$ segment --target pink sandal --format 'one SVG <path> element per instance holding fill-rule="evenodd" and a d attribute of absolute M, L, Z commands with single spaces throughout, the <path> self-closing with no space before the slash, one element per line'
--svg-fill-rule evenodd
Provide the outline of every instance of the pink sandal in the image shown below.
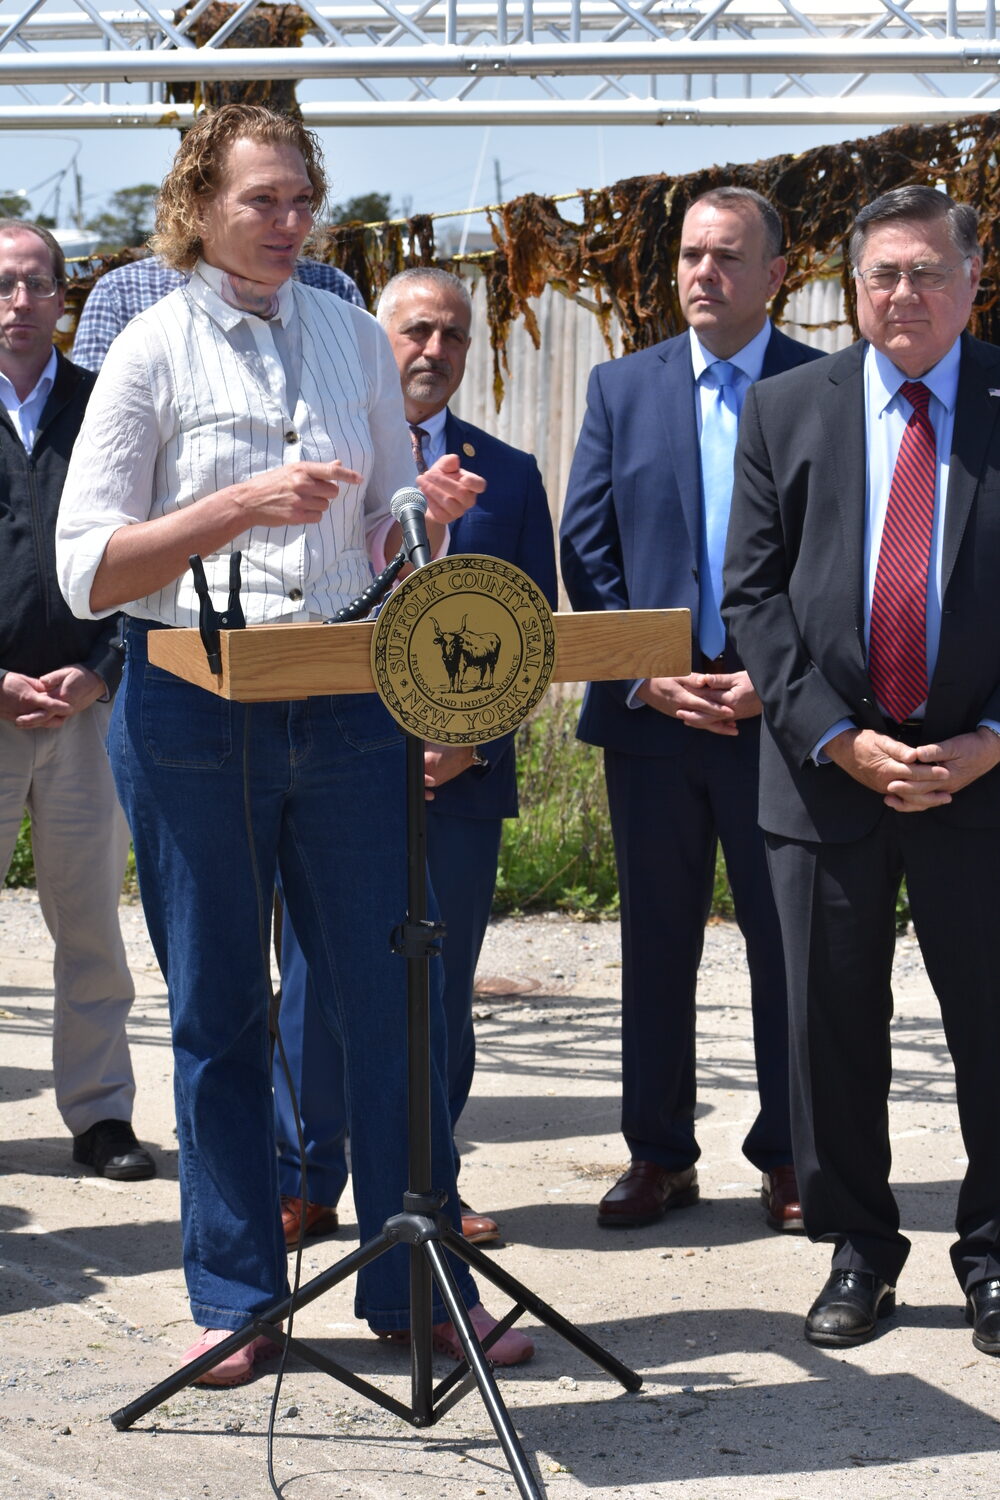
<path fill-rule="evenodd" d="M 192 1384 L 204 1386 L 231 1387 L 243 1384 L 252 1379 L 255 1361 L 279 1355 L 282 1349 L 267 1337 L 259 1336 L 222 1360 L 198 1377 Z M 219 1329 L 204 1329 L 198 1341 L 185 1352 L 181 1363 L 187 1364 L 208 1353 L 211 1349 L 232 1336 L 233 1330 Z"/>
<path fill-rule="evenodd" d="M 515 1328 L 509 1328 L 485 1353 L 486 1358 L 495 1366 L 505 1367 L 525 1363 L 533 1357 L 535 1350 L 532 1340 Z M 449 1320 L 432 1326 L 433 1347 L 436 1351 L 458 1361 L 464 1359 L 464 1352 L 454 1324 Z M 499 1322 L 479 1303 L 468 1310 L 468 1315 L 478 1339 L 483 1342 Z M 408 1346 L 410 1342 L 410 1330 L 377 1331 L 377 1335 L 381 1340 L 400 1346 Z"/>

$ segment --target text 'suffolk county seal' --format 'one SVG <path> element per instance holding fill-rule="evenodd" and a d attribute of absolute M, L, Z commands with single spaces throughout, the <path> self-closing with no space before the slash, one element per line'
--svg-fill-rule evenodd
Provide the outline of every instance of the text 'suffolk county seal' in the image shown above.
<path fill-rule="evenodd" d="M 546 692 L 555 662 L 555 630 L 551 611 L 543 594 L 524 572 L 499 558 L 471 554 L 444 557 L 412 573 L 390 597 L 377 619 L 372 642 L 372 672 L 378 694 L 398 723 L 411 734 L 441 744 L 474 744 L 490 740 L 517 727 Z"/>

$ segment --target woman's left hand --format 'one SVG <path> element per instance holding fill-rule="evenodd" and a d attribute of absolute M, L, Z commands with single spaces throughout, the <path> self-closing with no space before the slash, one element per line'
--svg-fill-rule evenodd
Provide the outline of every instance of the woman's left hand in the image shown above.
<path fill-rule="evenodd" d="M 477 497 L 487 488 L 485 479 L 478 475 L 462 469 L 459 457 L 454 454 L 445 454 L 415 480 L 427 501 L 427 522 L 446 525 L 457 520 L 476 503 Z"/>

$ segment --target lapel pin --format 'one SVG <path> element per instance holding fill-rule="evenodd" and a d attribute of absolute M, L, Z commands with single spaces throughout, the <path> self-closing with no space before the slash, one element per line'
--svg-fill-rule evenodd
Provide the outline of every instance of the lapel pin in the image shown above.
<path fill-rule="evenodd" d="M 466 457 L 473 458 L 476 456 L 476 451 L 474 446 L 470 442 L 465 442 L 462 446 L 463 453 Z M 992 393 L 990 394 L 1000 394 L 1000 392 Z"/>

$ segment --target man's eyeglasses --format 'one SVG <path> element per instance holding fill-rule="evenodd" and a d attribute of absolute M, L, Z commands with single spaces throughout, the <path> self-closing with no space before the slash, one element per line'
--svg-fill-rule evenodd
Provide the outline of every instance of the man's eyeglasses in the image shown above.
<path fill-rule="evenodd" d="M 55 296 L 60 284 L 54 277 L 41 275 L 31 275 L 24 277 L 15 277 L 8 275 L 0 275 L 0 299 L 9 300 L 13 297 L 18 286 L 23 286 L 31 296 L 41 299 L 47 299 Z"/>
<path fill-rule="evenodd" d="M 864 282 L 870 291 L 893 292 L 901 279 L 905 277 L 913 290 L 919 293 L 942 291 L 958 268 L 938 265 L 918 265 L 907 269 L 889 266 L 877 266 L 855 273 Z M 962 264 L 971 258 L 964 256 Z"/>

